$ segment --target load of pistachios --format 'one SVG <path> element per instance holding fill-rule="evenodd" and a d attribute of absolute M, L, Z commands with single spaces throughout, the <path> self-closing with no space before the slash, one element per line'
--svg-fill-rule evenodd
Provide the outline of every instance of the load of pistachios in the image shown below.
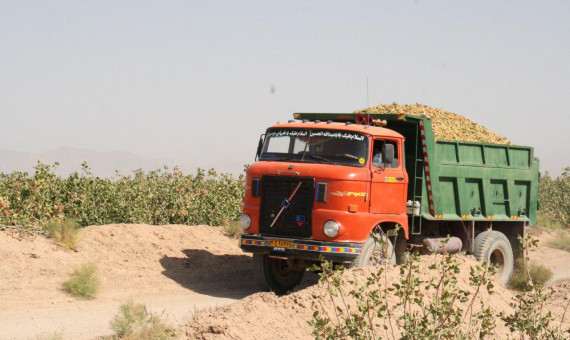
<path fill-rule="evenodd" d="M 399 105 L 395 103 L 384 105 L 380 104 L 366 109 L 355 111 L 355 113 L 401 114 L 426 117 L 431 119 L 434 134 L 436 139 L 472 142 L 479 142 L 497 144 L 513 144 L 504 137 L 460 115 L 440 109 L 420 104 L 408 105 Z"/>

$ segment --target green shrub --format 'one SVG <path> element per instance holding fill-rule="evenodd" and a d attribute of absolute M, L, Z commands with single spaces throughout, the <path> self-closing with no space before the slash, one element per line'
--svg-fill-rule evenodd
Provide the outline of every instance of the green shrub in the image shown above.
<path fill-rule="evenodd" d="M 509 283 L 509 288 L 519 291 L 527 291 L 530 287 L 529 282 L 528 275 L 525 268 L 524 261 L 521 257 L 515 261 L 513 274 Z"/>
<path fill-rule="evenodd" d="M 181 224 L 194 225 L 198 224 L 221 225 L 227 220 L 234 221 L 239 219 L 244 191 L 244 178 L 241 174 L 237 179 L 228 174 L 218 174 L 213 168 L 207 171 L 199 169 L 193 174 L 185 175 L 177 169 L 170 171 L 166 168 L 148 172 L 137 170 L 131 175 L 117 174 L 113 179 L 94 177 L 84 162 L 82 174 L 76 172 L 64 178 L 54 175 L 54 169 L 58 163 L 52 166 L 38 163 L 32 176 L 25 172 L 14 172 L 7 174 L 0 174 L 0 225 L 43 226 L 53 220 L 74 219 L 82 226 L 119 223 L 168 224 Z"/>
<path fill-rule="evenodd" d="M 133 333 L 122 338 L 124 340 L 164 340 L 177 338 L 176 332 L 170 327 L 164 323 L 161 319 L 156 316 L 151 316 L 148 321 L 147 326 Z"/>
<path fill-rule="evenodd" d="M 69 280 L 63 283 L 62 286 L 63 290 L 77 297 L 85 299 L 94 299 L 99 290 L 100 286 L 100 282 L 98 278 L 96 266 L 92 263 L 85 263 L 71 273 Z"/>
<path fill-rule="evenodd" d="M 530 283 L 531 292 L 518 294 L 509 305 L 513 308 L 508 314 L 503 311 L 496 311 L 489 307 L 480 295 L 483 290 L 493 295 L 494 268 L 482 264 L 470 267 L 469 290 L 458 289 L 457 275 L 460 270 L 456 256 L 451 254 L 438 255 L 439 260 L 426 269 L 419 266 L 421 258 L 417 253 L 411 254 L 406 253 L 407 260 L 400 268 L 400 279 L 388 281 L 388 265 L 376 266 L 365 280 L 346 279 L 343 268 L 335 268 L 332 262 L 322 260 L 322 264 L 311 269 L 320 271 L 319 283 L 325 292 L 312 294 L 313 317 L 308 322 L 316 339 L 480 339 L 495 338 L 494 329 L 500 322 L 512 332 L 512 338 L 529 339 L 558 339 L 562 333 L 562 320 L 556 320 L 551 312 L 544 312 L 543 307 L 553 295 L 544 291 L 540 285 Z M 520 240 L 523 245 L 523 255 L 528 259 L 528 249 L 536 245 L 537 241 L 528 236 Z M 547 275 L 540 269 L 531 276 L 544 281 Z M 429 279 L 422 279 L 427 270 L 431 274 Z"/>
<path fill-rule="evenodd" d="M 553 272 L 548 268 L 543 265 L 532 262 L 531 261 L 529 271 L 531 277 L 535 285 L 543 286 L 552 278 L 553 274 Z"/>
<path fill-rule="evenodd" d="M 57 243 L 66 248 L 70 249 L 74 249 L 77 245 L 79 239 L 78 235 L 78 231 L 80 227 L 78 223 L 73 220 L 65 220 L 63 221 L 52 221 L 46 224 L 45 228 L 48 237 L 54 239 Z"/>
<path fill-rule="evenodd" d="M 377 267 L 363 282 L 347 281 L 343 278 L 344 269 L 335 269 L 332 263 L 327 261 L 311 269 L 321 271 L 319 283 L 326 288 L 326 293 L 313 296 L 314 317 L 309 321 L 316 339 L 414 339 L 465 339 L 490 337 L 495 326 L 496 314 L 481 301 L 478 294 L 484 290 L 492 294 L 494 286 L 491 277 L 494 273 L 494 267 L 480 266 L 472 268 L 470 277 L 471 291 L 457 289 L 457 275 L 460 270 L 456 255 L 446 254 L 441 256 L 439 261 L 428 267 L 432 279 L 425 281 L 420 278 L 420 267 L 421 257 L 418 253 L 410 254 L 406 253 L 407 260 L 400 267 L 400 280 L 387 284 L 387 264 Z M 456 302 L 466 303 L 468 307 L 464 309 L 457 307 Z M 328 305 L 332 315 L 323 306 Z M 351 304 L 346 301 L 356 301 Z M 396 302 L 389 302 L 396 298 Z"/>
<path fill-rule="evenodd" d="M 146 306 L 143 304 L 137 304 L 132 301 L 128 301 L 120 306 L 119 311 L 111 321 L 110 326 L 117 338 L 137 340 L 152 339 L 170 339 L 176 336 L 169 326 L 162 320 L 158 316 L 148 313 Z"/>
<path fill-rule="evenodd" d="M 556 233 L 556 237 L 549 241 L 548 245 L 554 248 L 565 250 L 570 252 L 570 234 L 568 231 L 560 230 Z"/>
<path fill-rule="evenodd" d="M 512 289 L 525 292 L 532 290 L 532 287 L 528 276 L 529 274 L 534 285 L 542 286 L 552 278 L 553 272 L 549 269 L 543 265 L 531 262 L 527 272 L 524 260 L 520 258 L 515 261 L 515 268 L 509 286 Z"/>
<path fill-rule="evenodd" d="M 535 279 L 543 280 L 546 282 L 545 278 L 549 274 L 531 274 L 532 268 L 532 264 L 528 271 L 530 291 L 527 293 L 520 293 L 515 296 L 509 304 L 514 311 L 508 315 L 503 311 L 499 314 L 501 319 L 513 334 L 513 338 L 528 339 L 562 339 L 562 333 L 570 335 L 570 328 L 563 329 L 564 314 L 560 320 L 556 320 L 551 311 L 543 312 L 543 306 L 551 301 L 553 294 L 553 290 L 546 291 L 541 284 L 536 284 Z M 538 240 L 534 239 L 530 234 L 526 234 L 524 238 L 518 236 L 519 240 L 522 245 L 522 253 L 524 257 L 525 263 L 529 263 L 529 250 L 537 246 Z"/>
<path fill-rule="evenodd" d="M 570 225 L 570 167 L 566 167 L 558 178 L 552 178 L 547 172 L 542 176 L 539 182 L 538 199 L 540 206 L 539 212 L 551 223 L 558 223 L 567 229 Z"/>
<path fill-rule="evenodd" d="M 238 238 L 243 231 L 243 230 L 239 222 L 233 221 L 227 221 L 224 225 L 224 231 L 226 235 L 232 238 Z"/>
<path fill-rule="evenodd" d="M 134 332 L 142 328 L 146 324 L 147 318 L 147 313 L 146 306 L 142 304 L 135 304 L 132 300 L 120 305 L 119 312 L 110 323 L 111 328 L 115 334 L 117 336 L 121 338 Z"/>
<path fill-rule="evenodd" d="M 561 222 L 556 220 L 550 215 L 545 214 L 545 213 L 541 212 L 537 213 L 537 218 L 536 225 L 539 226 L 543 226 L 550 230 L 555 230 L 562 229 L 565 227 L 564 226 Z"/>

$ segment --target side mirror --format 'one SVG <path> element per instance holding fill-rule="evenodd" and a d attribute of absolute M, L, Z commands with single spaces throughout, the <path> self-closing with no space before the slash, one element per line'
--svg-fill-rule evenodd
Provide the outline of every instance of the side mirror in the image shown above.
<path fill-rule="evenodd" d="M 384 164 L 386 167 L 390 167 L 394 162 L 394 145 L 389 143 L 386 143 L 382 145 L 382 151 L 384 158 Z"/>
<path fill-rule="evenodd" d="M 257 160 L 257 159 L 260 155 L 261 154 L 264 142 L 264 135 L 263 133 L 260 137 L 258 144 L 255 160 Z"/>

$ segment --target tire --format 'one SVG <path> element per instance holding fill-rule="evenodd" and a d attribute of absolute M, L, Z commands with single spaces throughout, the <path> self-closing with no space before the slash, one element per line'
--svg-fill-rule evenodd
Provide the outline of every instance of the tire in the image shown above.
<path fill-rule="evenodd" d="M 305 271 L 293 270 L 289 268 L 286 260 L 271 258 L 266 254 L 253 254 L 253 275 L 255 280 L 261 289 L 265 291 L 274 291 L 276 294 L 281 295 L 285 294 L 295 289 L 301 283 Z"/>
<path fill-rule="evenodd" d="M 351 267 L 359 267 L 372 266 L 382 264 L 386 261 L 388 264 L 392 265 L 396 264 L 396 255 L 392 243 L 388 237 L 386 246 L 378 243 L 374 237 L 370 236 L 364 244 L 362 249 L 362 253 L 353 261 Z M 387 240 L 384 232 L 380 231 L 379 232 L 375 232 L 377 237 L 383 240 Z M 385 248 L 387 251 L 387 256 L 384 254 Z M 373 254 L 378 258 L 374 259 Z"/>
<path fill-rule="evenodd" d="M 406 253 L 406 248 L 407 242 L 403 235 L 399 234 L 394 246 L 396 264 L 400 265 L 405 264 L 407 260 Z"/>
<path fill-rule="evenodd" d="M 474 255 L 478 261 L 482 262 L 487 261 L 487 263 L 497 265 L 499 266 L 497 270 L 496 275 L 506 287 L 509 282 L 513 273 L 514 267 L 514 258 L 511 245 L 508 239 L 503 233 L 496 231 L 486 231 L 481 233 L 475 238 L 474 245 Z"/>

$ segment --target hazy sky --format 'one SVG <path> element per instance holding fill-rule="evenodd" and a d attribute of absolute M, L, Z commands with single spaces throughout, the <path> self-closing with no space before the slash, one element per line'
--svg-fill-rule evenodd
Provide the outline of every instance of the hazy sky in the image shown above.
<path fill-rule="evenodd" d="M 165 157 L 183 161 L 195 160 L 197 167 L 220 166 L 237 171 L 253 160 L 259 135 L 271 124 L 290 119 L 294 111 L 349 112 L 366 106 L 366 78 L 369 78 L 370 103 L 424 103 L 464 115 L 520 144 L 534 146 L 542 169 L 558 175 L 570 161 L 570 1 L 178 1 L 0 1 L 0 108 L 2 149 L 38 152 L 67 145 L 101 151 L 122 150 L 154 157 Z"/>

